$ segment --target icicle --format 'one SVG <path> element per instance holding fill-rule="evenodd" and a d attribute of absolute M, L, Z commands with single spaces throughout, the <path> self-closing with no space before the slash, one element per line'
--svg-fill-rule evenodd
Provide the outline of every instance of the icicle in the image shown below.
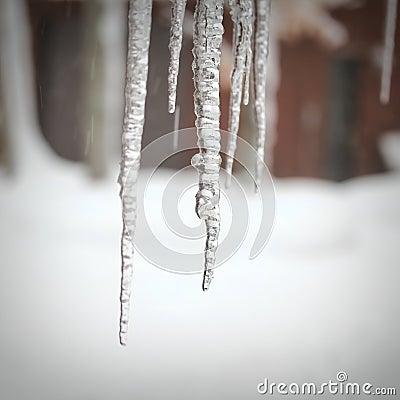
<path fill-rule="evenodd" d="M 223 0 L 197 0 L 194 16 L 193 41 L 193 54 L 194 58 L 192 67 L 193 71 L 195 88 L 194 97 L 199 153 L 193 156 L 192 165 L 199 171 L 199 189 L 196 195 L 196 212 L 199 218 L 205 220 L 207 235 L 205 253 L 205 260 L 203 282 L 203 291 L 208 290 L 212 278 L 220 226 L 219 200 L 220 196 L 219 175 L 221 159 L 219 154 L 220 148 L 220 137 L 219 126 L 220 110 L 219 87 L 219 73 L 223 28 L 222 24 L 223 14 Z"/>
<path fill-rule="evenodd" d="M 168 109 L 169 113 L 174 113 L 175 109 L 177 85 L 177 80 L 179 69 L 179 61 L 182 44 L 182 30 L 186 4 L 186 0 L 172 0 L 171 11 L 171 23 L 169 47 L 170 53 L 170 58 L 168 74 Z"/>
<path fill-rule="evenodd" d="M 126 346 L 129 315 L 129 307 L 133 270 L 133 253 L 134 249 L 132 241 L 136 222 L 136 185 L 140 164 L 141 139 L 143 130 L 148 68 L 148 52 L 150 39 L 152 0 L 130 0 L 129 7 L 129 22 L 128 47 L 126 71 L 125 96 L 125 107 L 122 138 L 122 157 L 120 165 L 120 172 L 118 180 L 121 187 L 120 195 L 122 202 L 124 222 L 121 243 L 122 268 L 121 289 L 120 343 Z"/>
<path fill-rule="evenodd" d="M 388 104 L 390 97 L 390 90 L 394 49 L 395 41 L 396 18 L 397 16 L 397 0 L 387 0 L 386 16 L 385 31 L 385 39 L 382 72 L 381 79 L 380 102 L 383 104 Z"/>
<path fill-rule="evenodd" d="M 179 136 L 180 116 L 180 107 L 178 104 L 176 107 L 174 122 L 174 126 L 173 143 L 173 150 L 176 151 L 177 151 L 178 147 Z"/>
<path fill-rule="evenodd" d="M 245 69 L 244 91 L 243 96 L 243 102 L 244 106 L 249 104 L 249 100 L 250 74 L 252 62 L 252 57 L 251 40 L 252 32 L 250 35 L 249 46 L 247 50 Z M 251 31 L 253 30 L 253 26 L 251 26 Z"/>
<path fill-rule="evenodd" d="M 271 4 L 271 0 L 256 0 L 255 9 L 256 20 L 255 25 L 254 59 L 253 63 L 254 73 L 254 96 L 256 123 L 258 132 L 256 170 L 255 178 L 257 187 L 260 184 L 262 171 L 262 167 L 264 160 L 264 151 L 266 132 L 266 101 L 265 97 L 266 87 L 266 67 L 268 54 L 269 36 L 269 19 Z"/>
<path fill-rule="evenodd" d="M 236 148 L 236 139 L 239 128 L 240 112 L 240 107 L 242 98 L 243 82 L 244 80 L 244 91 L 243 100 L 244 104 L 248 104 L 249 98 L 249 78 L 252 56 L 251 43 L 253 28 L 253 5 L 252 0 L 229 0 L 230 9 L 233 22 L 233 67 L 231 77 L 231 90 L 229 116 L 229 140 L 227 150 L 226 168 L 227 174 L 226 186 L 230 187 L 234 153 Z"/>
<path fill-rule="evenodd" d="M 244 9 L 242 11 L 245 17 L 244 22 L 244 30 L 246 45 L 247 45 L 245 69 L 244 73 L 245 77 L 244 84 L 243 103 L 245 105 L 249 105 L 249 97 L 250 77 L 252 61 L 253 56 L 252 51 L 252 42 L 254 19 L 254 13 L 253 0 L 248 0 L 246 1 L 242 1 Z"/>

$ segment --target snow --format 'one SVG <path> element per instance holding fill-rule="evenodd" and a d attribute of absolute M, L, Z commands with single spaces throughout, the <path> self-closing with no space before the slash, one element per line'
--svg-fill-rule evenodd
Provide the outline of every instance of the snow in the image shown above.
<path fill-rule="evenodd" d="M 79 170 L 60 162 L 13 179 L 0 179 L 0 213 L 1 257 L 0 282 L 0 323 L 1 329 L 0 397 L 10 399 L 155 399 L 161 397 L 167 399 L 258 399 L 256 385 L 265 378 L 284 382 L 333 379 L 339 370 L 345 370 L 355 382 L 371 381 L 375 386 L 396 385 L 399 377 L 399 264 L 400 174 L 392 173 L 356 179 L 340 184 L 308 179 L 276 180 L 277 214 L 275 228 L 269 243 L 261 255 L 253 261 L 248 260 L 248 246 L 244 245 L 218 272 L 218 277 L 209 293 L 201 292 L 198 275 L 185 276 L 168 273 L 149 265 L 136 252 L 129 346 L 124 348 L 118 344 L 121 218 L 117 183 L 113 180 L 93 183 Z M 164 180 L 162 172 L 158 177 L 160 186 Z"/>

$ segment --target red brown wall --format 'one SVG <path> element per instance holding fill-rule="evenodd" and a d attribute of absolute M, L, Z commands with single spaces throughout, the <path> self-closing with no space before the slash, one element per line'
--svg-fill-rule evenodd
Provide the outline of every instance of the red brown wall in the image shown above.
<path fill-rule="evenodd" d="M 350 145 L 352 162 L 350 175 L 354 176 L 384 171 L 384 165 L 378 150 L 378 138 L 387 130 L 400 129 L 400 29 L 397 25 L 395 53 L 391 89 L 391 99 L 389 105 L 381 105 L 379 101 L 380 79 L 381 70 L 377 62 L 373 61 L 383 43 L 383 37 L 386 1 L 369 0 L 363 2 L 362 7 L 336 10 L 332 15 L 346 26 L 349 35 L 348 45 L 334 51 L 324 48 L 314 40 L 304 38 L 294 43 L 281 43 L 281 84 L 278 96 L 279 117 L 278 124 L 278 137 L 274 152 L 274 173 L 278 176 L 307 176 L 327 178 L 326 166 L 328 146 L 329 104 L 331 92 L 331 66 L 334 61 L 340 59 L 349 59 L 355 61 L 359 67 L 356 86 L 356 110 L 354 118 L 354 130 Z M 399 9 L 396 21 L 400 21 Z"/>

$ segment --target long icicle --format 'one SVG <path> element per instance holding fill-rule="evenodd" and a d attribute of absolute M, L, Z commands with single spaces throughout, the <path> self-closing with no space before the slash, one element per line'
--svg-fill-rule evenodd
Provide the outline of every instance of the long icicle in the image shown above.
<path fill-rule="evenodd" d="M 253 63 L 254 73 L 254 97 L 256 124 L 258 132 L 257 145 L 257 150 L 256 171 L 255 175 L 256 185 L 260 185 L 264 159 L 264 152 L 266 133 L 266 87 L 267 65 L 269 38 L 269 19 L 271 7 L 271 0 L 256 0 L 255 5 L 255 13 L 256 17 L 255 24 L 254 59 Z"/>
<path fill-rule="evenodd" d="M 220 134 L 219 127 L 220 111 L 219 74 L 223 28 L 222 24 L 223 14 L 223 0 L 197 0 L 194 16 L 193 53 L 194 58 L 192 66 L 194 78 L 194 103 L 198 141 L 199 153 L 193 156 L 192 165 L 199 171 L 199 189 L 196 195 L 196 214 L 205 221 L 207 234 L 205 253 L 205 261 L 202 287 L 204 291 L 208 290 L 212 278 L 220 228 L 219 200 L 220 196 L 219 175 L 221 160 L 220 153 Z"/>
<path fill-rule="evenodd" d="M 248 86 L 252 55 L 251 46 L 253 27 L 253 0 L 229 0 L 230 9 L 233 22 L 233 67 L 231 75 L 231 89 L 229 113 L 229 132 L 230 132 L 227 149 L 226 168 L 227 175 L 226 182 L 226 186 L 229 187 L 231 183 L 233 160 L 236 148 L 237 136 L 239 128 L 240 113 L 241 99 L 242 101 L 243 82 L 244 80 L 244 89 L 243 100 L 244 104 L 248 104 L 249 90 Z"/>
<path fill-rule="evenodd" d="M 381 79 L 380 102 L 383 104 L 387 104 L 390 99 L 390 91 L 394 49 L 395 41 L 396 18 L 397 16 L 397 0 L 387 0 L 386 14 L 385 31 L 385 38 L 383 60 Z"/>
<path fill-rule="evenodd" d="M 171 9 L 171 23 L 169 47 L 170 54 L 170 58 L 168 74 L 168 110 L 170 114 L 175 112 L 177 85 L 177 79 L 179 71 L 179 62 L 182 43 L 182 33 L 183 23 L 186 5 L 186 0 L 172 0 Z"/>
<path fill-rule="evenodd" d="M 120 300 L 121 308 L 119 337 L 121 345 L 126 345 L 127 337 L 133 269 L 133 255 L 134 251 L 133 240 L 136 222 L 137 211 L 136 186 L 140 164 L 141 139 L 143 131 L 148 69 L 148 53 L 150 40 L 152 0 L 130 0 L 129 7 L 129 21 L 128 46 L 125 89 L 125 107 L 122 136 L 122 156 L 118 181 L 121 187 L 120 194 L 123 212 L 123 229 L 121 241 L 122 271 Z"/>

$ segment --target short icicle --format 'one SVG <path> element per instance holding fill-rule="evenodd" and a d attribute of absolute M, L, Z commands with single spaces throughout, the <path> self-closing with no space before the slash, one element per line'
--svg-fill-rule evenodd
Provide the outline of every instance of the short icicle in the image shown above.
<path fill-rule="evenodd" d="M 253 63 L 254 75 L 254 100 L 256 124 L 258 133 L 257 142 L 257 154 L 255 179 L 257 188 L 260 185 L 263 168 L 264 158 L 264 152 L 266 133 L 266 88 L 267 64 L 269 41 L 269 19 L 271 7 L 271 0 L 255 0 L 255 28 L 254 51 L 254 59 Z"/>
<path fill-rule="evenodd" d="M 222 24 L 223 14 L 223 0 L 197 0 L 194 16 L 193 41 L 193 54 L 194 58 L 192 66 L 194 78 L 194 103 L 198 141 L 199 153 L 193 156 L 192 165 L 199 171 L 199 189 L 196 195 L 196 212 L 199 218 L 205 220 L 207 237 L 206 239 L 204 271 L 202 287 L 204 291 L 208 290 L 212 278 L 220 228 L 220 218 L 219 205 L 220 193 L 219 176 L 221 160 L 220 153 L 220 105 L 219 74 L 223 28 Z"/>
<path fill-rule="evenodd" d="M 393 55 L 395 43 L 395 37 L 397 10 L 397 0 L 387 0 L 386 14 L 384 47 L 383 60 L 381 79 L 380 102 L 383 104 L 388 104 L 390 97 L 390 91 L 392 70 L 393 60 Z"/>
<path fill-rule="evenodd" d="M 168 73 L 168 110 L 170 114 L 175 112 L 177 85 L 177 81 L 179 70 L 179 61 L 182 44 L 183 30 L 183 24 L 186 5 L 186 0 L 172 0 L 171 9 L 171 22 L 169 46 L 170 55 L 170 59 Z"/>
<path fill-rule="evenodd" d="M 122 154 L 118 181 L 121 187 L 120 191 L 123 213 L 123 228 L 121 242 L 122 270 L 120 302 L 121 308 L 119 337 L 121 345 L 126 345 L 128 328 L 130 301 L 133 270 L 133 255 L 134 251 L 133 240 L 136 222 L 137 210 L 136 187 L 140 164 L 141 139 L 143 131 L 148 69 L 148 54 L 150 38 L 152 4 L 152 0 L 130 0 L 129 5 L 128 28 L 128 46 L 125 89 L 125 107 L 122 136 Z"/>
<path fill-rule="evenodd" d="M 253 0 L 229 0 L 230 11 L 233 23 L 233 67 L 231 75 L 231 89 L 229 113 L 229 138 L 227 147 L 226 170 L 227 174 L 226 183 L 226 187 L 230 187 L 234 156 L 236 148 L 237 136 L 239 128 L 240 110 L 242 98 L 243 84 L 244 83 L 243 103 L 248 105 L 249 97 L 249 78 L 251 66 L 252 54 L 251 46 L 253 27 Z"/>

